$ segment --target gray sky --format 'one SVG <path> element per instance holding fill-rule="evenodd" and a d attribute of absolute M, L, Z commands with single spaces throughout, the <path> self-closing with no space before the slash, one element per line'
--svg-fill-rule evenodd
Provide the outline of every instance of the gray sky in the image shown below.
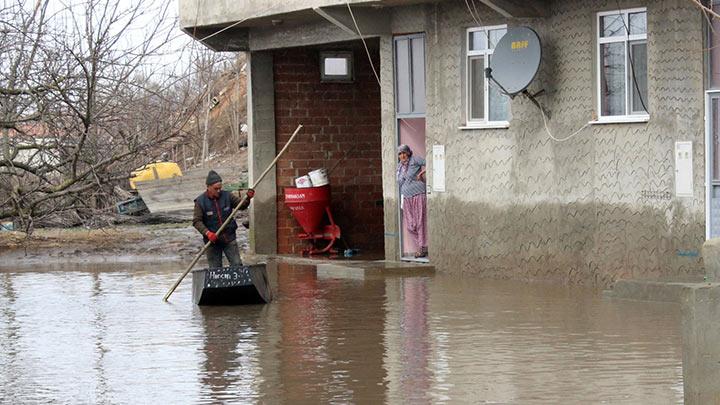
<path fill-rule="evenodd" d="M 126 10 L 140 3 L 142 14 L 132 21 L 118 44 L 118 48 L 129 49 L 142 45 L 155 29 L 157 33 L 151 41 L 151 48 L 157 48 L 157 55 L 147 59 L 145 70 L 148 75 L 152 72 L 180 74 L 186 70 L 198 52 L 205 52 L 205 47 L 194 41 L 187 35 L 181 31 L 178 25 L 178 0 L 109 0 L 112 5 L 118 4 L 119 10 Z M 50 0 L 48 7 L 48 15 L 61 24 L 73 24 L 78 22 L 82 23 L 84 11 L 86 3 L 93 0 Z"/>

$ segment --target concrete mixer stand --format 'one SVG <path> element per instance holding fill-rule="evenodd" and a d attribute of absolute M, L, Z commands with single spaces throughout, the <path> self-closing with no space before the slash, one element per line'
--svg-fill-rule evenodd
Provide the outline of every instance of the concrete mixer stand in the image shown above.
<path fill-rule="evenodd" d="M 327 253 L 341 236 L 341 231 L 339 226 L 335 224 L 330 208 L 330 185 L 325 185 L 319 187 L 301 188 L 289 187 L 284 189 L 285 201 L 293 216 L 302 228 L 304 232 L 298 234 L 298 239 L 311 241 L 311 247 L 304 249 L 302 253 L 305 256 Z M 322 225 L 323 218 L 326 214 L 330 225 Z"/>

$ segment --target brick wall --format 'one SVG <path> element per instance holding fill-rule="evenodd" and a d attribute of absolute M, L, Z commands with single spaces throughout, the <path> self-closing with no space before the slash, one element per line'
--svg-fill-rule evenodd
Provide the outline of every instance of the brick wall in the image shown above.
<path fill-rule="evenodd" d="M 283 147 L 299 123 L 305 126 L 285 155 L 279 160 L 276 168 L 278 192 L 277 236 L 279 253 L 299 253 L 308 244 L 296 238 L 297 233 L 302 232 L 284 203 L 283 188 L 292 185 L 295 178 L 318 168 L 331 169 L 339 159 L 345 158 L 330 174 L 333 216 L 350 246 L 368 252 L 382 252 L 384 240 L 381 169 L 381 155 L 380 90 L 363 48 L 357 44 L 338 49 L 354 51 L 355 81 L 351 83 L 324 83 L 320 81 L 319 58 L 320 48 L 298 48 L 279 50 L 274 53 L 275 106 L 276 138 L 278 151 Z M 371 52 L 375 66 L 379 68 L 379 58 L 376 48 Z"/>

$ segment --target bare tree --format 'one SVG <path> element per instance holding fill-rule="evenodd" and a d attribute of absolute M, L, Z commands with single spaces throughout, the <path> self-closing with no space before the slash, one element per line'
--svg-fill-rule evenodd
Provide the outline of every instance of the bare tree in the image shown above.
<path fill-rule="evenodd" d="M 225 109 L 225 119 L 227 122 L 227 126 L 230 130 L 230 137 L 228 147 L 234 151 L 238 151 L 242 143 L 246 143 L 247 140 L 241 130 L 242 126 L 245 122 L 247 117 L 246 106 L 246 75 L 245 77 L 246 59 L 245 54 L 239 54 L 235 61 L 233 68 L 230 72 L 231 78 L 229 81 L 232 85 L 227 91 L 226 98 L 230 107 Z"/>
<path fill-rule="evenodd" d="M 0 50 L 4 56 L 0 61 L 0 218 L 16 218 L 28 229 L 32 228 L 33 221 L 53 213 L 95 207 L 99 196 L 112 192 L 112 187 L 119 179 L 127 179 L 130 170 L 147 161 L 172 145 L 184 143 L 189 122 L 196 114 L 205 98 L 187 81 L 195 74 L 191 73 L 157 75 L 150 59 L 161 56 L 164 44 L 177 34 L 168 12 L 171 0 L 158 0 L 153 16 L 166 23 L 142 24 L 148 17 L 147 2 L 135 1 L 87 0 L 79 10 L 77 5 L 51 11 L 50 0 L 41 0 L 28 5 L 24 0 L 16 0 L 0 8 Z M 138 25 L 149 26 L 149 30 L 140 35 Z"/>
<path fill-rule="evenodd" d="M 211 154 L 210 145 L 210 138 L 215 129 L 211 123 L 214 117 L 211 111 L 218 103 L 218 93 L 222 90 L 227 78 L 222 74 L 229 70 L 232 66 L 226 55 L 217 53 L 205 52 L 200 52 L 195 55 L 193 63 L 194 74 L 195 78 L 194 82 L 199 86 L 206 95 L 206 99 L 202 108 L 193 119 L 197 124 L 195 128 L 197 132 L 195 135 L 200 146 L 200 155 L 196 161 L 201 165 L 205 165 Z"/>
<path fill-rule="evenodd" d="M 715 18 L 720 18 L 720 15 L 714 10 L 714 6 L 705 5 L 701 0 L 688 0 L 692 3 L 702 10 L 702 11 L 708 19 L 709 20 Z"/>

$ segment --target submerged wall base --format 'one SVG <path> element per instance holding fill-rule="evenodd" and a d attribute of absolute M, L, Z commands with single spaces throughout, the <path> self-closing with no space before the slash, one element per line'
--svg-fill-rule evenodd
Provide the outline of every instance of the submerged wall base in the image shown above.
<path fill-rule="evenodd" d="M 720 294 L 720 284 L 714 283 L 707 283 L 685 288 L 682 295 L 683 369 L 685 404 L 720 404 L 720 348 Z"/>

